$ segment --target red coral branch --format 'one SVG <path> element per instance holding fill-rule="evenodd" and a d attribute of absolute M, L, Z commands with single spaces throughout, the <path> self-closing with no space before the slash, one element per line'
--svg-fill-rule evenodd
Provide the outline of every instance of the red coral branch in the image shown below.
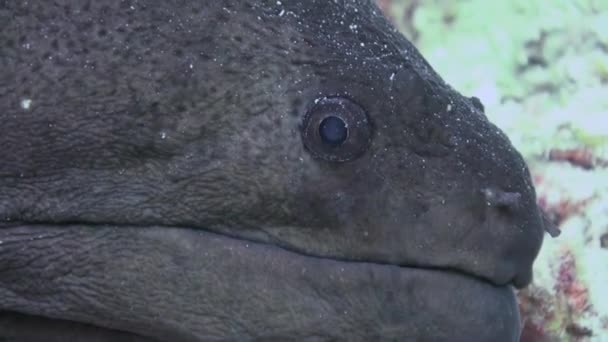
<path fill-rule="evenodd" d="M 578 148 L 576 149 L 551 149 L 549 152 L 548 159 L 551 161 L 563 161 L 568 162 L 573 165 L 587 170 L 592 169 L 596 167 L 608 167 L 608 160 L 594 156 L 594 152 L 589 149 L 585 148 Z"/>

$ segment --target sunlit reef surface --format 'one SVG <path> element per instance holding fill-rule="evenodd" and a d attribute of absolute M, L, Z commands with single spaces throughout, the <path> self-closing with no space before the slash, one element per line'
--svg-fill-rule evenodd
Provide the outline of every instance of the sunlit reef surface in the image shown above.
<path fill-rule="evenodd" d="M 557 239 L 547 238 L 535 267 L 535 279 L 530 288 L 519 293 L 520 305 L 526 321 L 522 341 L 608 341 L 608 0 L 566 0 L 544 1 L 510 0 L 489 1 L 485 0 L 378 0 L 381 6 L 403 32 L 415 43 L 430 62 L 446 80 L 463 93 L 481 98 L 490 119 L 505 131 L 529 163 L 537 186 L 540 203 L 560 226 L 563 234 Z"/>

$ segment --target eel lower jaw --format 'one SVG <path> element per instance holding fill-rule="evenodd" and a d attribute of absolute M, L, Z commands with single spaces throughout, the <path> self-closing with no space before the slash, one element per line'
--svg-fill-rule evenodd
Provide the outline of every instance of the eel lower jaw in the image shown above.
<path fill-rule="evenodd" d="M 514 293 L 510 286 L 496 286 L 479 278 L 450 271 L 403 267 L 373 263 L 344 261 L 304 255 L 274 246 L 186 228 L 154 227 L 79 226 L 25 225 L 0 228 L 0 310 L 85 323 L 163 340 L 186 341 L 229 339 L 274 339 L 326 337 L 330 339 L 365 340 L 383 338 L 446 341 L 468 341 L 474 335 L 480 341 L 517 341 L 519 334 L 519 315 Z"/>

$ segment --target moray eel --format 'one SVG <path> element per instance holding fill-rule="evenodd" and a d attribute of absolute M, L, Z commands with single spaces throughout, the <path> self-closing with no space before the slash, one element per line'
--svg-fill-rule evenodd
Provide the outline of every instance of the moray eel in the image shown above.
<path fill-rule="evenodd" d="M 370 0 L 292 0 L 6 1 L 0 2 L 0 341 L 201 341 L 256 340 L 355 341 L 388 340 L 411 341 L 518 341 L 520 322 L 514 290 L 531 282 L 533 263 L 548 227 L 536 203 L 535 192 L 526 164 L 504 134 L 486 118 L 481 101 L 461 95 L 442 80 L 408 40 L 398 33 Z"/>

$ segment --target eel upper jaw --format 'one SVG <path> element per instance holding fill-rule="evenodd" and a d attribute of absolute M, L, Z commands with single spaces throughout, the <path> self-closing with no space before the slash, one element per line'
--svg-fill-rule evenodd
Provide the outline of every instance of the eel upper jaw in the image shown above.
<path fill-rule="evenodd" d="M 496 287 L 510 286 L 520 289 L 526 287 L 532 281 L 531 269 L 527 272 L 521 273 L 507 281 L 499 281 L 486 276 L 481 275 L 470 272 L 463 268 L 447 267 L 428 265 L 417 265 L 405 263 L 393 262 L 387 262 L 375 260 L 357 259 L 345 258 L 337 256 L 330 256 L 318 255 L 304 251 L 294 246 L 287 246 L 268 234 L 264 233 L 253 238 L 244 237 L 195 227 L 173 226 L 153 226 L 125 225 L 80 222 L 66 223 L 59 224 L 55 223 L 46 224 L 39 222 L 6 222 L 0 225 L 0 231 L 23 226 L 33 227 L 37 226 L 54 227 L 53 230 L 60 230 L 64 227 L 72 227 L 77 226 L 87 229 L 95 229 L 99 227 L 104 227 L 116 229 L 120 229 L 123 227 L 129 227 L 143 230 L 153 227 L 157 229 L 179 230 L 206 233 L 219 236 L 223 238 L 248 245 L 253 244 L 275 248 L 283 251 L 290 255 L 314 258 L 320 260 L 358 264 L 365 264 L 383 266 L 393 266 L 405 270 L 424 270 L 461 275 Z M 45 238 L 49 235 L 42 235 L 36 238 Z"/>

